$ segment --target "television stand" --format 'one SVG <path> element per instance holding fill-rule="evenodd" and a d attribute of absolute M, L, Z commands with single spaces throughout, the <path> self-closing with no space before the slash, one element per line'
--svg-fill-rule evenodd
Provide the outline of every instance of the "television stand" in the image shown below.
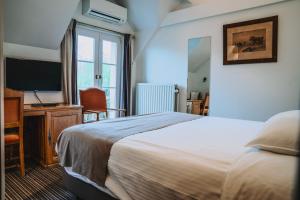
<path fill-rule="evenodd" d="M 37 104 L 31 104 L 31 107 L 54 107 L 58 106 L 58 103 L 41 103 Z"/>

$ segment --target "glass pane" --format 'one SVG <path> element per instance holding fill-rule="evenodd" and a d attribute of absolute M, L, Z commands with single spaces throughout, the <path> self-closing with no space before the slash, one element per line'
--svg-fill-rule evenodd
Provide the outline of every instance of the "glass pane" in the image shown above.
<path fill-rule="evenodd" d="M 116 88 L 107 88 L 103 87 L 103 89 L 105 92 L 106 93 L 107 105 L 108 108 L 116 108 Z"/>
<path fill-rule="evenodd" d="M 77 81 L 78 85 L 78 89 L 85 89 L 89 87 L 93 87 L 94 85 L 94 63 L 86 62 L 80 62 L 79 60 L 78 64 Z"/>
<path fill-rule="evenodd" d="M 103 40 L 103 63 L 110 64 L 116 64 L 117 62 L 117 43 L 109 41 Z"/>
<path fill-rule="evenodd" d="M 93 38 L 80 35 L 78 35 L 78 60 L 84 61 L 88 61 L 92 62 L 94 61 L 94 57 L 95 39 Z"/>
<path fill-rule="evenodd" d="M 84 116 L 83 114 L 84 120 L 85 122 L 94 121 L 96 121 L 97 117 L 96 114 L 85 114 Z"/>
<path fill-rule="evenodd" d="M 116 65 L 112 65 L 104 64 L 102 66 L 102 87 L 116 87 L 117 82 L 116 77 L 117 79 Z"/>

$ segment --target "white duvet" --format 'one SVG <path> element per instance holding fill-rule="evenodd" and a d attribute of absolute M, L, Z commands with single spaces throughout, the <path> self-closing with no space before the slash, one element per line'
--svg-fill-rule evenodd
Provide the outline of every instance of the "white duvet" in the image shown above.
<path fill-rule="evenodd" d="M 131 198 L 137 200 L 147 199 L 151 200 L 158 199 L 162 200 L 179 199 L 220 199 L 224 182 L 228 173 L 232 166 L 247 149 L 243 146 L 254 138 L 262 127 L 262 123 L 258 122 L 220 118 L 208 117 L 171 126 L 166 128 L 135 135 L 125 138 L 114 144 L 109 161 L 109 173 L 112 178 L 118 181 Z"/>
<path fill-rule="evenodd" d="M 262 127 L 263 123 L 259 122 L 210 117 L 205 117 L 200 119 L 175 125 L 161 129 L 130 136 L 119 141 L 113 145 L 108 165 L 109 175 L 105 184 L 106 188 L 121 200 L 162 200 L 185 199 L 240 200 L 257 199 L 266 200 L 270 199 L 276 200 L 292 199 L 297 168 L 296 164 L 299 157 L 276 154 L 244 147 L 245 145 L 256 136 Z"/>

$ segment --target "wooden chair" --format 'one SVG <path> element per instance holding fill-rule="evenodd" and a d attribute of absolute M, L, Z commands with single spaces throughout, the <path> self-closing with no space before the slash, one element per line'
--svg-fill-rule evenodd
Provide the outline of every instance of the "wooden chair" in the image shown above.
<path fill-rule="evenodd" d="M 5 132 L 6 132 L 4 137 L 5 141 L 5 146 L 11 146 L 16 144 L 20 144 L 19 145 L 20 175 L 23 176 L 25 175 L 24 152 L 23 139 L 23 117 L 24 97 L 24 93 L 19 91 L 16 91 L 11 89 L 5 88 L 4 91 L 4 124 Z"/>
<path fill-rule="evenodd" d="M 101 120 L 100 119 L 100 113 L 105 113 L 106 118 L 108 115 L 108 110 L 116 111 L 121 112 L 126 112 L 126 110 L 124 109 L 107 108 L 107 105 L 105 91 L 102 90 L 97 88 L 89 88 L 85 90 L 80 90 L 80 102 L 83 107 L 83 117 L 85 113 L 86 114 L 90 114 L 95 113 L 97 116 L 97 121 Z M 83 118 L 83 124 L 84 122 L 84 116 Z"/>
<path fill-rule="evenodd" d="M 201 115 L 203 115 L 207 116 L 209 112 L 209 96 L 208 92 L 205 96 L 202 110 Z"/>

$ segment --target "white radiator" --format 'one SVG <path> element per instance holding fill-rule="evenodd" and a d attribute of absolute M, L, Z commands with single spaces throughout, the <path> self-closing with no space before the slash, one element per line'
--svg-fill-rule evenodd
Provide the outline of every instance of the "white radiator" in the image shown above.
<path fill-rule="evenodd" d="M 177 98 L 178 94 L 178 90 L 174 84 L 172 85 L 162 85 L 154 84 L 142 83 L 138 83 L 136 89 L 136 114 L 139 115 L 154 113 L 162 112 L 166 112 L 177 111 L 177 105 L 178 101 Z"/>

